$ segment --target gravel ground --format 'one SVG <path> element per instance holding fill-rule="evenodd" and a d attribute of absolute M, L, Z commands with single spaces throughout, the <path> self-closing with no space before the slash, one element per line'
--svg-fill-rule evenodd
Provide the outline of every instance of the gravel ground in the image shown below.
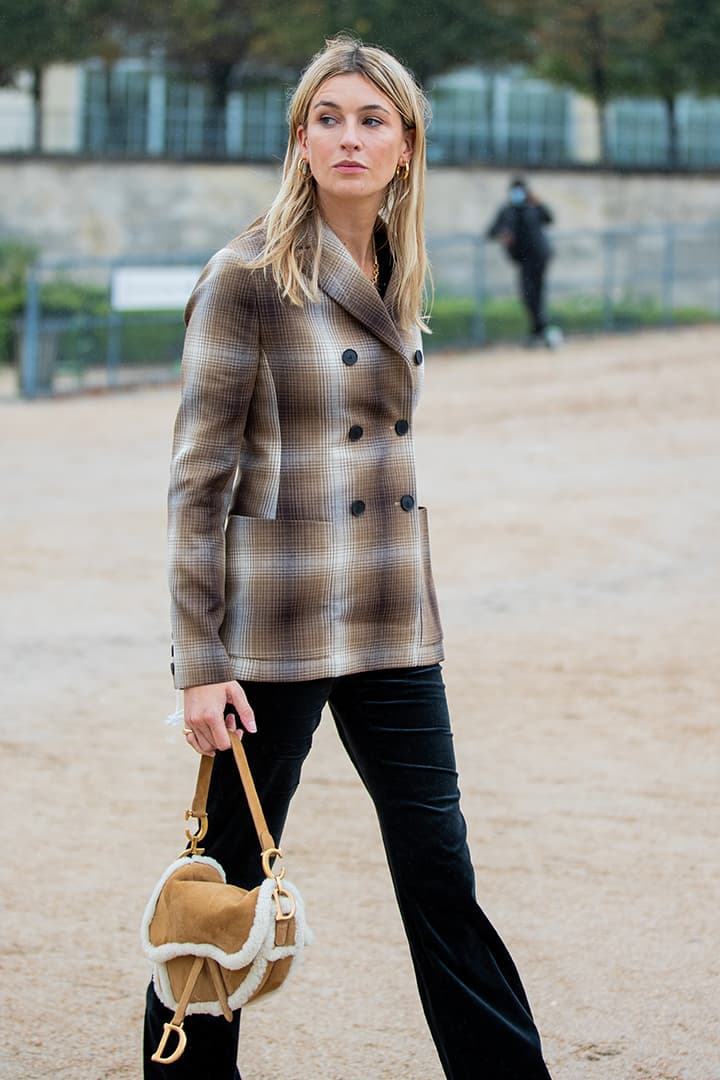
<path fill-rule="evenodd" d="M 720 328 L 572 341 L 557 353 L 503 349 L 431 356 L 417 429 L 422 501 L 430 507 L 434 563 L 448 645 L 445 671 L 453 712 L 463 795 L 481 902 L 510 945 L 528 987 L 554 1080 L 719 1080 L 717 828 L 720 594 Z M 0 724 L 8 849 L 4 857 L 0 1000 L 0 1076 L 5 1080 L 138 1078 L 142 996 L 148 972 L 137 938 L 141 911 L 160 870 L 180 850 L 196 760 L 162 718 L 176 706 L 169 682 L 163 502 L 176 387 L 141 392 L 0 405 L 2 587 Z M 244 1080 L 442 1080 L 422 1018 L 372 811 L 327 722 L 322 725 L 284 840 L 291 875 L 304 893 L 316 941 L 287 991 L 244 1015 L 241 1058 Z"/>

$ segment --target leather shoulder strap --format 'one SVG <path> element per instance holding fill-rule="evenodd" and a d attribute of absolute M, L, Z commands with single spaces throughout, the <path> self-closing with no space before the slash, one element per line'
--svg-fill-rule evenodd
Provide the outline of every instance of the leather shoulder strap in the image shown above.
<path fill-rule="evenodd" d="M 275 842 L 268 828 L 255 786 L 240 735 L 236 732 L 230 732 L 231 745 L 262 852 L 275 848 Z M 195 792 L 190 812 L 192 817 L 200 819 L 206 814 L 208 794 L 214 758 L 202 754 L 200 762 Z"/>

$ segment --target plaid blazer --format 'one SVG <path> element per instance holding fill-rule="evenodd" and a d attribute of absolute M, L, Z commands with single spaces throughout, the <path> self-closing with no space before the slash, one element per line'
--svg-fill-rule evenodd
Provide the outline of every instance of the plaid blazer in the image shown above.
<path fill-rule="evenodd" d="M 282 300 L 271 276 L 243 265 L 260 252 L 262 235 L 240 236 L 210 259 L 187 306 L 181 401 L 175 427 L 169 498 L 170 581 L 173 619 L 173 672 L 178 688 L 232 680 L 289 681 L 336 676 L 363 670 L 434 663 L 442 658 L 442 636 L 431 572 L 426 510 L 417 505 L 412 419 L 424 370 L 419 330 L 401 333 L 390 309 L 327 225 L 324 230 L 319 302 L 298 307 Z"/>

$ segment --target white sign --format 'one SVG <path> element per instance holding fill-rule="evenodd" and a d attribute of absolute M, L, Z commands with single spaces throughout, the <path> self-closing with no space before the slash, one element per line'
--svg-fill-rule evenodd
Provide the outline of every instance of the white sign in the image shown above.
<path fill-rule="evenodd" d="M 119 311 L 146 310 L 183 310 L 203 267 L 175 266 L 153 266 L 151 267 L 119 267 L 112 272 L 111 295 L 111 303 L 113 310 Z"/>

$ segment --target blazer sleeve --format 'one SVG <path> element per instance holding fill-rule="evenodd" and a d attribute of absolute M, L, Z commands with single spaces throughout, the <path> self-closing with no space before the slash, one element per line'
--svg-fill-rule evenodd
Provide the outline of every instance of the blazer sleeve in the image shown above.
<path fill-rule="evenodd" d="M 225 557 L 225 521 L 259 363 L 259 324 L 254 275 L 228 247 L 217 253 L 206 266 L 189 300 L 185 314 L 187 328 L 183 353 L 181 401 L 175 425 L 168 502 L 169 578 L 172 606 L 174 681 L 178 688 L 233 680 L 233 668 L 219 635 L 224 613 Z"/>

